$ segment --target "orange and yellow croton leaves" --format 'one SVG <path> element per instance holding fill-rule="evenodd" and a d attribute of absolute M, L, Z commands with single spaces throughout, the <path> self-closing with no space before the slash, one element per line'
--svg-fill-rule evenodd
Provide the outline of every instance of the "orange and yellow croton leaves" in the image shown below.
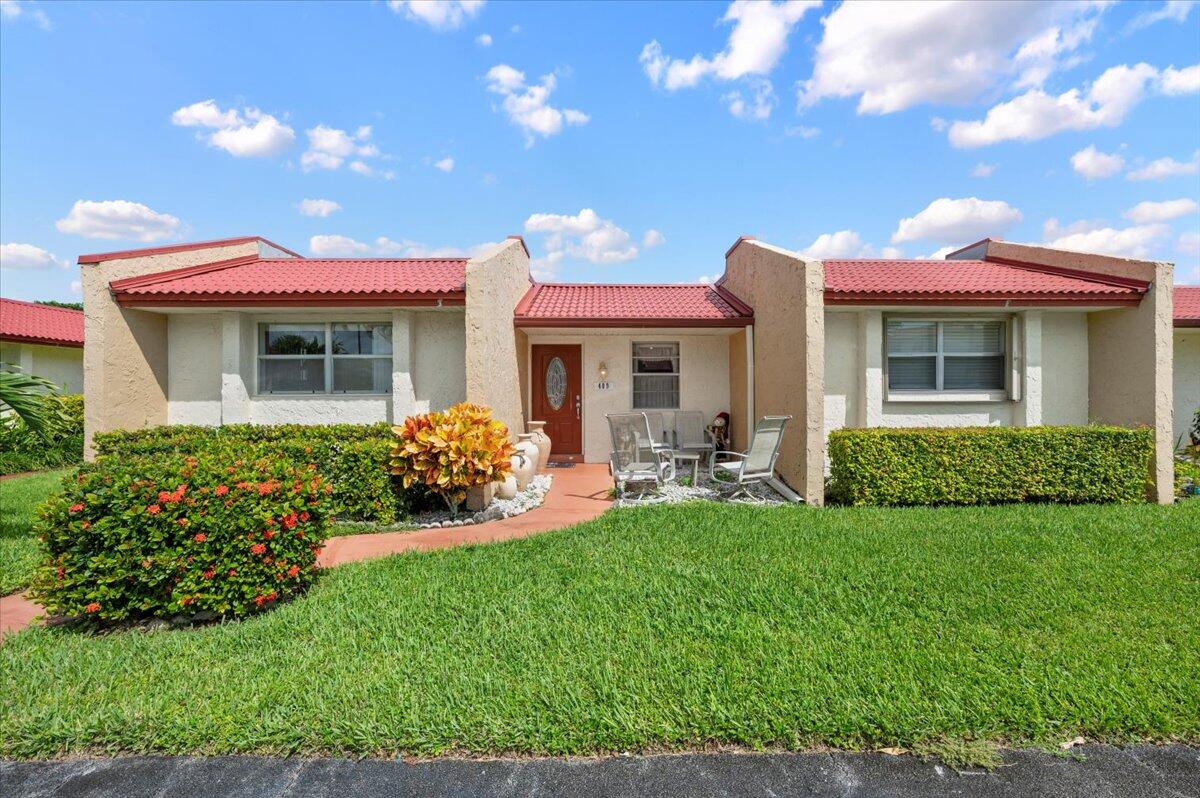
<path fill-rule="evenodd" d="M 397 439 L 393 446 L 390 462 L 391 473 L 401 476 L 405 489 L 419 482 L 442 496 L 454 506 L 463 499 L 468 488 L 502 480 L 511 472 L 511 458 L 515 450 L 509 439 L 509 431 L 505 424 L 493 418 L 489 408 L 470 403 L 462 403 L 442 411 L 408 417 L 403 424 L 392 427 Z"/>

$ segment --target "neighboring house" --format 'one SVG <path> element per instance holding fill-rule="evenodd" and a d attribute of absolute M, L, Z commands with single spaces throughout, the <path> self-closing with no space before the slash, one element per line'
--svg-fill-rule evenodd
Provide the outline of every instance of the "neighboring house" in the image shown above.
<path fill-rule="evenodd" d="M 530 418 L 545 420 L 558 457 L 605 463 L 610 447 L 605 414 L 629 409 L 730 411 L 734 447 L 746 447 L 755 418 L 768 413 L 793 415 L 777 470 L 787 483 L 814 504 L 822 504 L 827 433 L 842 426 L 1038 425 L 1098 422 L 1150 426 L 1155 433 L 1154 500 L 1169 501 L 1172 494 L 1171 266 L 986 240 L 941 260 L 807 260 L 798 254 L 743 237 L 727 252 L 725 274 L 716 285 L 572 285 L 532 283 L 524 241 L 515 236 L 473 259 L 306 259 L 258 237 L 80 257 L 87 311 L 86 432 L 167 423 L 313 423 L 385 421 L 467 400 L 487 404 L 514 431 Z"/>
<path fill-rule="evenodd" d="M 1174 434 L 1176 440 L 1182 439 L 1186 441 L 1196 412 L 1200 405 L 1200 286 L 1179 286 L 1174 289 Z"/>
<path fill-rule="evenodd" d="M 83 389 L 83 360 L 84 326 L 83 313 L 76 310 L 10 299 L 0 299 L 0 361 L 19 366 L 23 372 L 43 377 L 62 387 L 64 393 L 81 393 Z"/>

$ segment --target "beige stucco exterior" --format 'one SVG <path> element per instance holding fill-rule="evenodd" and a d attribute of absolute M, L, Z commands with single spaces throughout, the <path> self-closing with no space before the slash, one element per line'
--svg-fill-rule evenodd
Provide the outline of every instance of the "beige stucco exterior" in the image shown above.
<path fill-rule="evenodd" d="M 38 376 L 48 380 L 59 386 L 63 393 L 78 394 L 83 392 L 83 349 L 79 347 L 53 346 L 14 341 L 2 341 L 0 345 L 0 362 L 18 365 L 24 373 Z"/>
<path fill-rule="evenodd" d="M 753 418 L 769 415 L 789 415 L 793 418 L 784 438 L 777 473 L 810 504 L 824 504 L 823 478 L 825 349 L 824 342 L 824 270 L 821 261 L 806 260 L 799 254 L 750 239 L 742 239 L 728 252 L 723 286 L 754 309 L 752 364 Z M 740 424 L 735 417 L 735 433 Z"/>
<path fill-rule="evenodd" d="M 1173 439 L 1186 441 L 1196 411 L 1200 406 L 1200 328 L 1176 328 L 1174 332 L 1174 383 L 1173 388 L 1174 418 Z"/>
<path fill-rule="evenodd" d="M 1150 499 L 1167 504 L 1174 500 L 1173 425 L 1173 322 L 1172 318 L 1173 264 L 1103 256 L 1000 241 L 985 241 L 957 256 L 1000 258 L 1149 282 L 1150 289 L 1138 305 L 1100 311 L 1088 314 L 1088 345 L 1089 421 L 1128 426 L 1146 425 L 1153 430 L 1155 450 L 1150 476 L 1153 484 Z"/>
<path fill-rule="evenodd" d="M 85 410 L 85 456 L 92 457 L 92 438 L 96 432 L 126 428 L 133 429 L 167 423 L 168 361 L 167 316 L 149 311 L 120 307 L 110 293 L 109 283 L 116 280 L 255 254 L 260 251 L 259 241 L 85 263 L 80 266 L 85 319 L 84 378 Z"/>
<path fill-rule="evenodd" d="M 468 401 L 492 407 L 494 417 L 504 422 L 514 435 L 525 430 L 520 373 L 517 363 L 518 341 L 513 312 L 530 287 L 528 250 L 519 238 L 510 238 L 483 254 L 470 260 L 466 267 L 466 304 L 465 315 L 466 345 L 466 397 Z"/>

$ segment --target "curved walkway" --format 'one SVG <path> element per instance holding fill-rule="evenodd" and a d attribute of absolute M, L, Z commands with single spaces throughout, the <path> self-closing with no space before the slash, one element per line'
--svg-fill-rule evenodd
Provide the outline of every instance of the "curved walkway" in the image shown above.
<path fill-rule="evenodd" d="M 410 551 L 425 551 L 469 544 L 497 542 L 555 530 L 597 517 L 610 507 L 609 489 L 613 486 L 606 464 L 579 464 L 572 468 L 552 470 L 553 483 L 541 506 L 518 516 L 475 525 L 408 532 L 376 533 L 330 538 L 318 559 L 319 567 L 328 567 Z M 20 593 L 0 598 L 0 637 L 23 629 L 42 613 L 41 607 Z"/>

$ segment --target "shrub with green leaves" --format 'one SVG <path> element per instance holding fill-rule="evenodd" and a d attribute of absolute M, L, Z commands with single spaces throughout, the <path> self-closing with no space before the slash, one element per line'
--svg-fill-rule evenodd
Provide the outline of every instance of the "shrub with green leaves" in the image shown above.
<path fill-rule="evenodd" d="M 41 400 L 49 406 L 47 415 L 50 419 L 44 438 L 17 417 L 0 422 L 0 475 L 57 468 L 81 463 L 83 455 L 83 395 L 46 394 Z"/>
<path fill-rule="evenodd" d="M 311 464 L 278 456 L 247 459 L 232 447 L 205 450 L 195 457 L 180 455 L 134 458 L 107 457 L 64 479 L 64 493 L 45 502 L 34 528 L 50 553 L 35 575 L 31 593 L 52 614 L 76 617 L 99 624 L 159 617 L 196 616 L 242 617 L 265 609 L 305 589 L 313 580 L 317 555 L 328 534 L 330 485 Z"/>
<path fill-rule="evenodd" d="M 969 505 L 1027 501 L 1068 503 L 1139 502 L 1146 499 L 1153 442 L 1150 430 L 1105 426 L 1040 427 L 900 428 L 842 429 L 829 434 L 830 479 L 829 495 L 832 502 L 854 505 Z"/>
<path fill-rule="evenodd" d="M 368 521 L 381 524 L 391 523 L 405 513 L 405 495 L 395 487 L 389 470 L 390 450 L 394 437 L 388 424 L 370 425 L 267 425 L 237 424 L 214 427 L 178 425 L 96 434 L 94 444 L 98 455 L 124 458 L 178 454 L 196 455 L 214 447 L 237 447 L 249 456 L 281 454 L 316 464 L 318 470 L 332 486 L 331 513 L 341 520 Z"/>

